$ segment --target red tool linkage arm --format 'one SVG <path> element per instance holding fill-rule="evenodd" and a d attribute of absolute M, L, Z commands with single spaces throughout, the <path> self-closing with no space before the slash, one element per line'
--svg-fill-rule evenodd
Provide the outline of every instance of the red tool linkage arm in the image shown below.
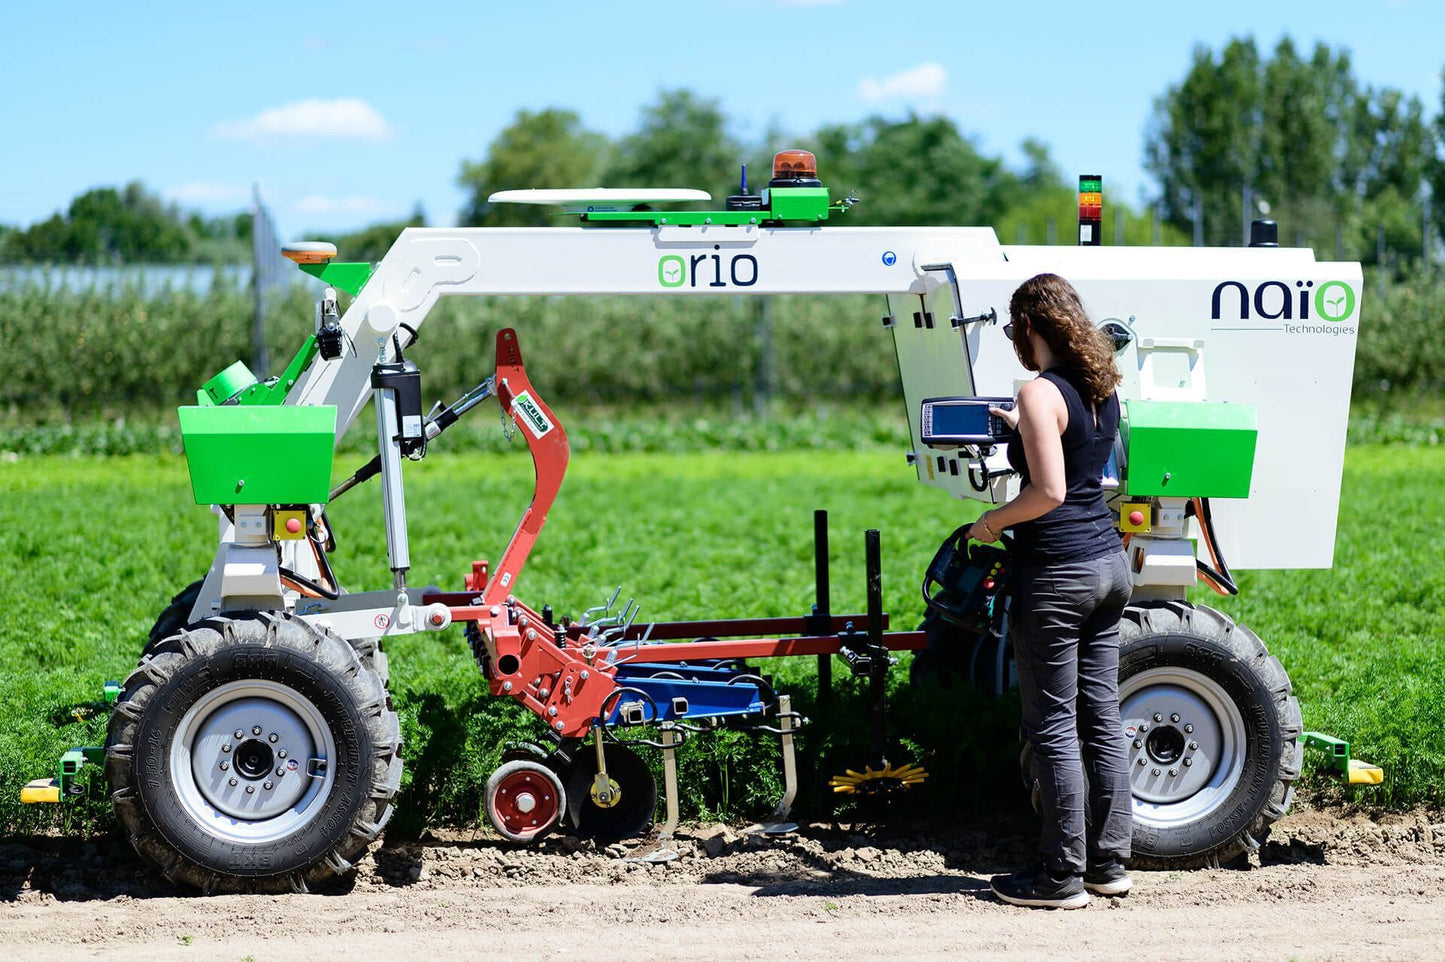
<path fill-rule="evenodd" d="M 511 593 L 530 552 L 538 537 L 563 480 L 570 454 L 566 431 L 531 385 L 525 370 L 515 331 L 509 328 L 498 331 L 496 376 L 497 394 L 505 414 L 511 417 L 523 434 L 534 463 L 535 479 L 534 495 L 483 592 L 483 602 L 487 605 L 501 604 Z"/>

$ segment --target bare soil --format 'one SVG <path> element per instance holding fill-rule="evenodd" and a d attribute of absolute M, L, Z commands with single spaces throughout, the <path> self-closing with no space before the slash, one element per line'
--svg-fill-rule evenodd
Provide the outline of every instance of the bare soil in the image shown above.
<path fill-rule="evenodd" d="M 241 960 L 400 959 L 805 959 L 994 957 L 1012 959 L 1116 958 L 1445 959 L 1445 812 L 1376 815 L 1334 810 L 1295 813 L 1279 823 L 1263 848 L 1245 864 L 1191 871 L 1133 871 L 1135 890 L 1125 898 L 1096 898 L 1081 912 L 1040 911 L 1003 905 L 988 892 L 989 875 L 1019 867 L 1032 849 L 1028 823 L 989 821 L 946 834 L 814 825 L 783 836 L 754 835 L 721 825 L 690 826 L 668 842 L 638 841 L 603 849 L 564 836 L 521 850 L 478 832 L 389 841 L 360 866 L 354 877 L 327 895 L 199 895 L 175 888 L 146 869 L 123 840 L 30 839 L 0 844 L 0 941 L 5 961 L 101 958 Z"/>

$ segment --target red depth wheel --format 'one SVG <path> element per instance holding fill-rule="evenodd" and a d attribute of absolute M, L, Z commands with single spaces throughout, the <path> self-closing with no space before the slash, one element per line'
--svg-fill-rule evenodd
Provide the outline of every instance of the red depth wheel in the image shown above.
<path fill-rule="evenodd" d="M 490 821 L 501 835 L 514 842 L 529 842 L 554 827 L 565 807 L 565 794 L 558 776 L 545 766 L 529 760 L 514 760 L 499 767 L 488 780 L 485 796 L 486 809 Z"/>

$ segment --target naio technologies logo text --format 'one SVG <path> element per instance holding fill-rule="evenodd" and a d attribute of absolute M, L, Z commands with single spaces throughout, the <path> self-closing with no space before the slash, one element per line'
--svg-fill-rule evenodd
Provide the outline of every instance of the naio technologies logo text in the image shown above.
<path fill-rule="evenodd" d="M 1298 280 L 1291 282 L 1271 280 L 1258 283 L 1252 289 L 1242 281 L 1223 281 L 1214 288 L 1211 299 L 1211 319 L 1279 321 L 1286 333 L 1340 335 L 1356 333 L 1356 327 L 1341 323 L 1355 316 L 1356 294 L 1347 283 L 1334 280 L 1316 284 L 1315 280 Z M 1328 322 L 1326 323 L 1293 323 L 1297 322 Z"/>

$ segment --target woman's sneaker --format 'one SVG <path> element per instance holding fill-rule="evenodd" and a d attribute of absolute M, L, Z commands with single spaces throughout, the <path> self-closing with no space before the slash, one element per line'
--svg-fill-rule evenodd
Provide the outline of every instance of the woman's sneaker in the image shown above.
<path fill-rule="evenodd" d="M 991 887 L 995 895 L 1007 903 L 1020 906 L 1071 909 L 1083 908 L 1088 904 L 1090 897 L 1079 877 L 1071 875 L 1061 880 L 1054 877 L 1042 865 L 1008 875 L 994 876 L 991 880 Z"/>
<path fill-rule="evenodd" d="M 1083 886 L 1091 893 L 1108 896 L 1121 896 L 1127 894 L 1132 886 L 1132 880 L 1118 861 L 1111 861 L 1090 867 L 1083 876 Z"/>

